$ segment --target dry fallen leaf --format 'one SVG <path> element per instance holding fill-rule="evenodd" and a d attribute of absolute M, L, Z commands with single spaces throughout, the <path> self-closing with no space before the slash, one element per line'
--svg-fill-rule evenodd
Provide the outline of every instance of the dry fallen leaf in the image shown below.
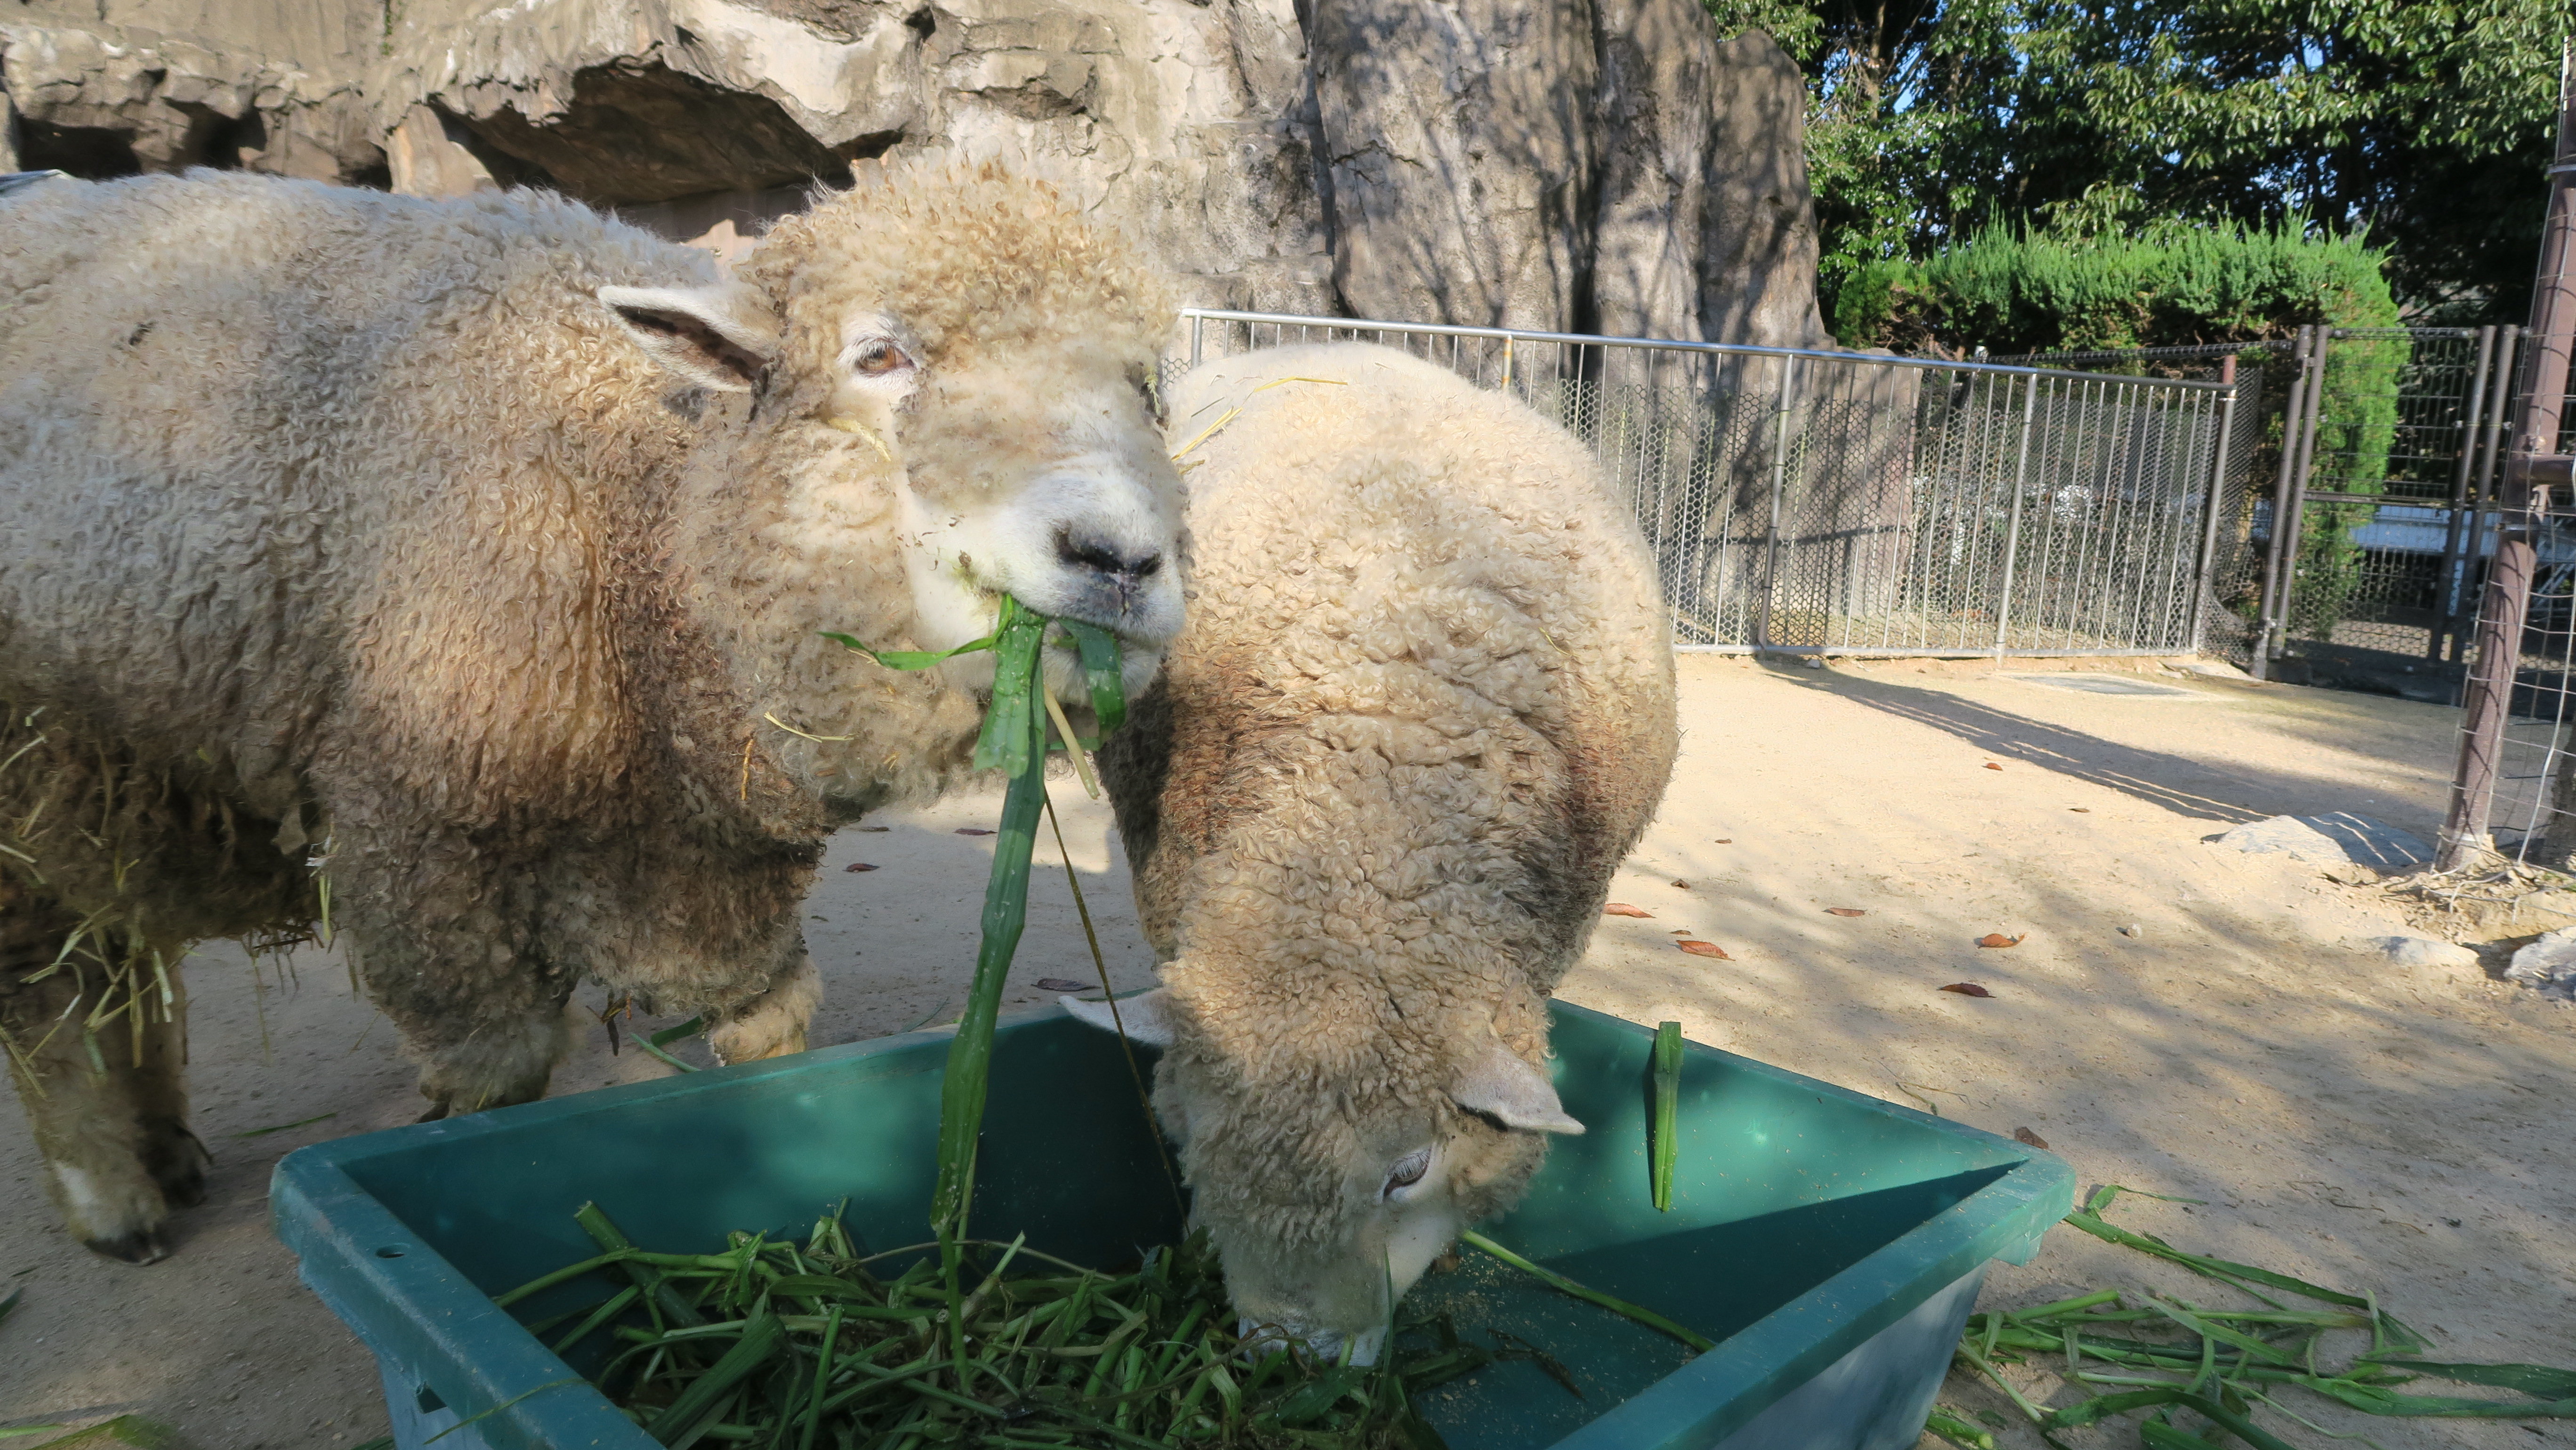
<path fill-rule="evenodd" d="M 1672 886 L 1678 889 L 1688 889 L 1689 884 L 1686 880 L 1676 879 L 1671 882 Z"/>
<path fill-rule="evenodd" d="M 2026 1126 L 2015 1127 L 2012 1135 L 2015 1140 L 2029 1146 L 2045 1150 L 2050 1146 L 2046 1140 Z"/>
<path fill-rule="evenodd" d="M 1962 982 L 1945 985 L 1937 990 L 1978 998 L 1990 998 L 1993 994 L 1986 988 L 1978 984 Z"/>
<path fill-rule="evenodd" d="M 1092 990 L 1093 984 L 1061 978 L 1045 977 L 1037 980 L 1035 985 L 1038 990 L 1056 992 L 1080 992 Z"/>
<path fill-rule="evenodd" d="M 870 872 L 879 869 L 876 865 L 867 863 L 853 862 L 845 867 L 845 872 L 852 873 Z"/>
<path fill-rule="evenodd" d="M 1828 914 L 1850 918 L 1864 917 L 1868 913 L 1863 909 L 1839 907 L 1825 909 Z"/>
<path fill-rule="evenodd" d="M 2090 813 L 2090 808 L 2074 807 L 2076 808 L 2069 808 L 2070 811 L 2076 813 Z"/>
<path fill-rule="evenodd" d="M 1680 936 L 1687 936 L 1691 935 L 1691 929 L 1684 928 L 1682 929 L 1673 929 L 1669 934 Z"/>
<path fill-rule="evenodd" d="M 962 827 L 956 829 L 954 833 L 965 836 L 993 836 L 996 832 L 990 829 L 973 827 Z"/>
<path fill-rule="evenodd" d="M 1733 844 L 1733 838 L 1715 838 L 1714 843 L 1719 844 Z"/>
<path fill-rule="evenodd" d="M 1603 908 L 1604 915 L 1651 919 L 1652 913 L 1630 904 L 1613 902 Z"/>
<path fill-rule="evenodd" d="M 883 825 L 862 825 L 855 828 L 858 832 L 871 833 L 884 833 L 890 831 L 890 827 Z"/>
<path fill-rule="evenodd" d="M 1984 768 L 1991 770 L 2001 771 L 2004 768 L 1999 764 L 1992 762 L 1986 762 Z"/>
<path fill-rule="evenodd" d="M 1706 941 L 1691 939 L 1684 939 L 1674 943 L 1678 948 L 1687 953 L 1723 960 L 1732 960 L 1728 953 L 1716 945 Z"/>
<path fill-rule="evenodd" d="M 1981 948 L 2010 948 L 2016 946 L 2026 939 L 2026 934 L 2007 937 L 2000 933 L 1990 933 L 1977 940 L 1976 945 Z"/>

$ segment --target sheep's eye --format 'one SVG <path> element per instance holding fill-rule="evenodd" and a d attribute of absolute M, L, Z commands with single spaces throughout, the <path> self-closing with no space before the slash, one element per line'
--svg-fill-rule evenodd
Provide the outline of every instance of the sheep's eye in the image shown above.
<path fill-rule="evenodd" d="M 858 346 L 852 358 L 852 366 L 860 375 L 868 377 L 883 377 L 912 365 L 912 360 L 902 348 L 889 340 L 879 339 Z"/>
<path fill-rule="evenodd" d="M 1425 1148 L 1408 1155 L 1392 1166 L 1386 1182 L 1386 1192 L 1415 1185 L 1424 1178 L 1430 1165 L 1431 1151 Z"/>

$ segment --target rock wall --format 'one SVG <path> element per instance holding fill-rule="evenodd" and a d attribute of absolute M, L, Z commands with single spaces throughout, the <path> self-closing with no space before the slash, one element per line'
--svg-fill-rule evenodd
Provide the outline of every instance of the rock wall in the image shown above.
<path fill-rule="evenodd" d="M 726 248 L 870 159 L 932 152 L 1005 159 L 1042 172 L 1142 239 L 1201 305 L 1690 339 L 1818 346 L 1812 213 L 1801 151 L 1801 78 L 1766 36 L 1721 42 L 1697 0 L 1334 0 L 517 0 L 18 0 L 0 30 L 0 125 L 21 164 L 100 174 L 230 165 L 435 195 L 519 184 L 550 185 L 672 235 Z"/>

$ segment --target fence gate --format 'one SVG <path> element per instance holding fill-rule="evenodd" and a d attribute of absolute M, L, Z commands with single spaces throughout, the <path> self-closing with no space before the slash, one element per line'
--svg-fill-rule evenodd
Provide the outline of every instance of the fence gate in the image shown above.
<path fill-rule="evenodd" d="M 1852 655 L 2156 655 L 2197 653 L 2215 612 L 2209 576 L 2220 545 L 2212 497 L 2245 451 L 2231 431 L 2239 390 L 2232 382 L 2116 376 L 2028 366 L 1214 311 L 1189 311 L 1187 350 L 1169 369 L 1277 343 L 1354 339 L 1401 348 L 1520 398 L 1585 440 L 1631 506 L 1656 557 L 1678 645 L 1686 649 Z"/>
<path fill-rule="evenodd" d="M 2289 397 L 2278 506 L 2259 509 L 2253 529 L 2266 557 L 2259 644 L 2249 664 L 2259 676 L 2378 689 L 2448 704 L 2456 702 L 2488 560 L 2493 557 L 2496 467 L 2519 337 L 2515 327 L 2476 329 L 2308 329 L 2292 346 L 2297 381 Z"/>

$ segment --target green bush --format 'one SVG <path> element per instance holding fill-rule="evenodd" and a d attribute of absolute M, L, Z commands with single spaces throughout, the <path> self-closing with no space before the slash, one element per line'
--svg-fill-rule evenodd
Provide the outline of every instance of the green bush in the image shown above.
<path fill-rule="evenodd" d="M 1836 299 L 1832 329 L 1845 346 L 1956 356 L 1980 344 L 1999 354 L 2063 350 L 2098 350 L 2272 339 L 2308 323 L 2354 328 L 2396 326 L 2397 308 L 2382 270 L 2386 254 L 2356 234 L 2312 233 L 2288 222 L 2276 227 L 2166 225 L 2139 235 L 2078 235 L 1991 227 L 1929 259 L 1866 262 L 1845 279 Z"/>

